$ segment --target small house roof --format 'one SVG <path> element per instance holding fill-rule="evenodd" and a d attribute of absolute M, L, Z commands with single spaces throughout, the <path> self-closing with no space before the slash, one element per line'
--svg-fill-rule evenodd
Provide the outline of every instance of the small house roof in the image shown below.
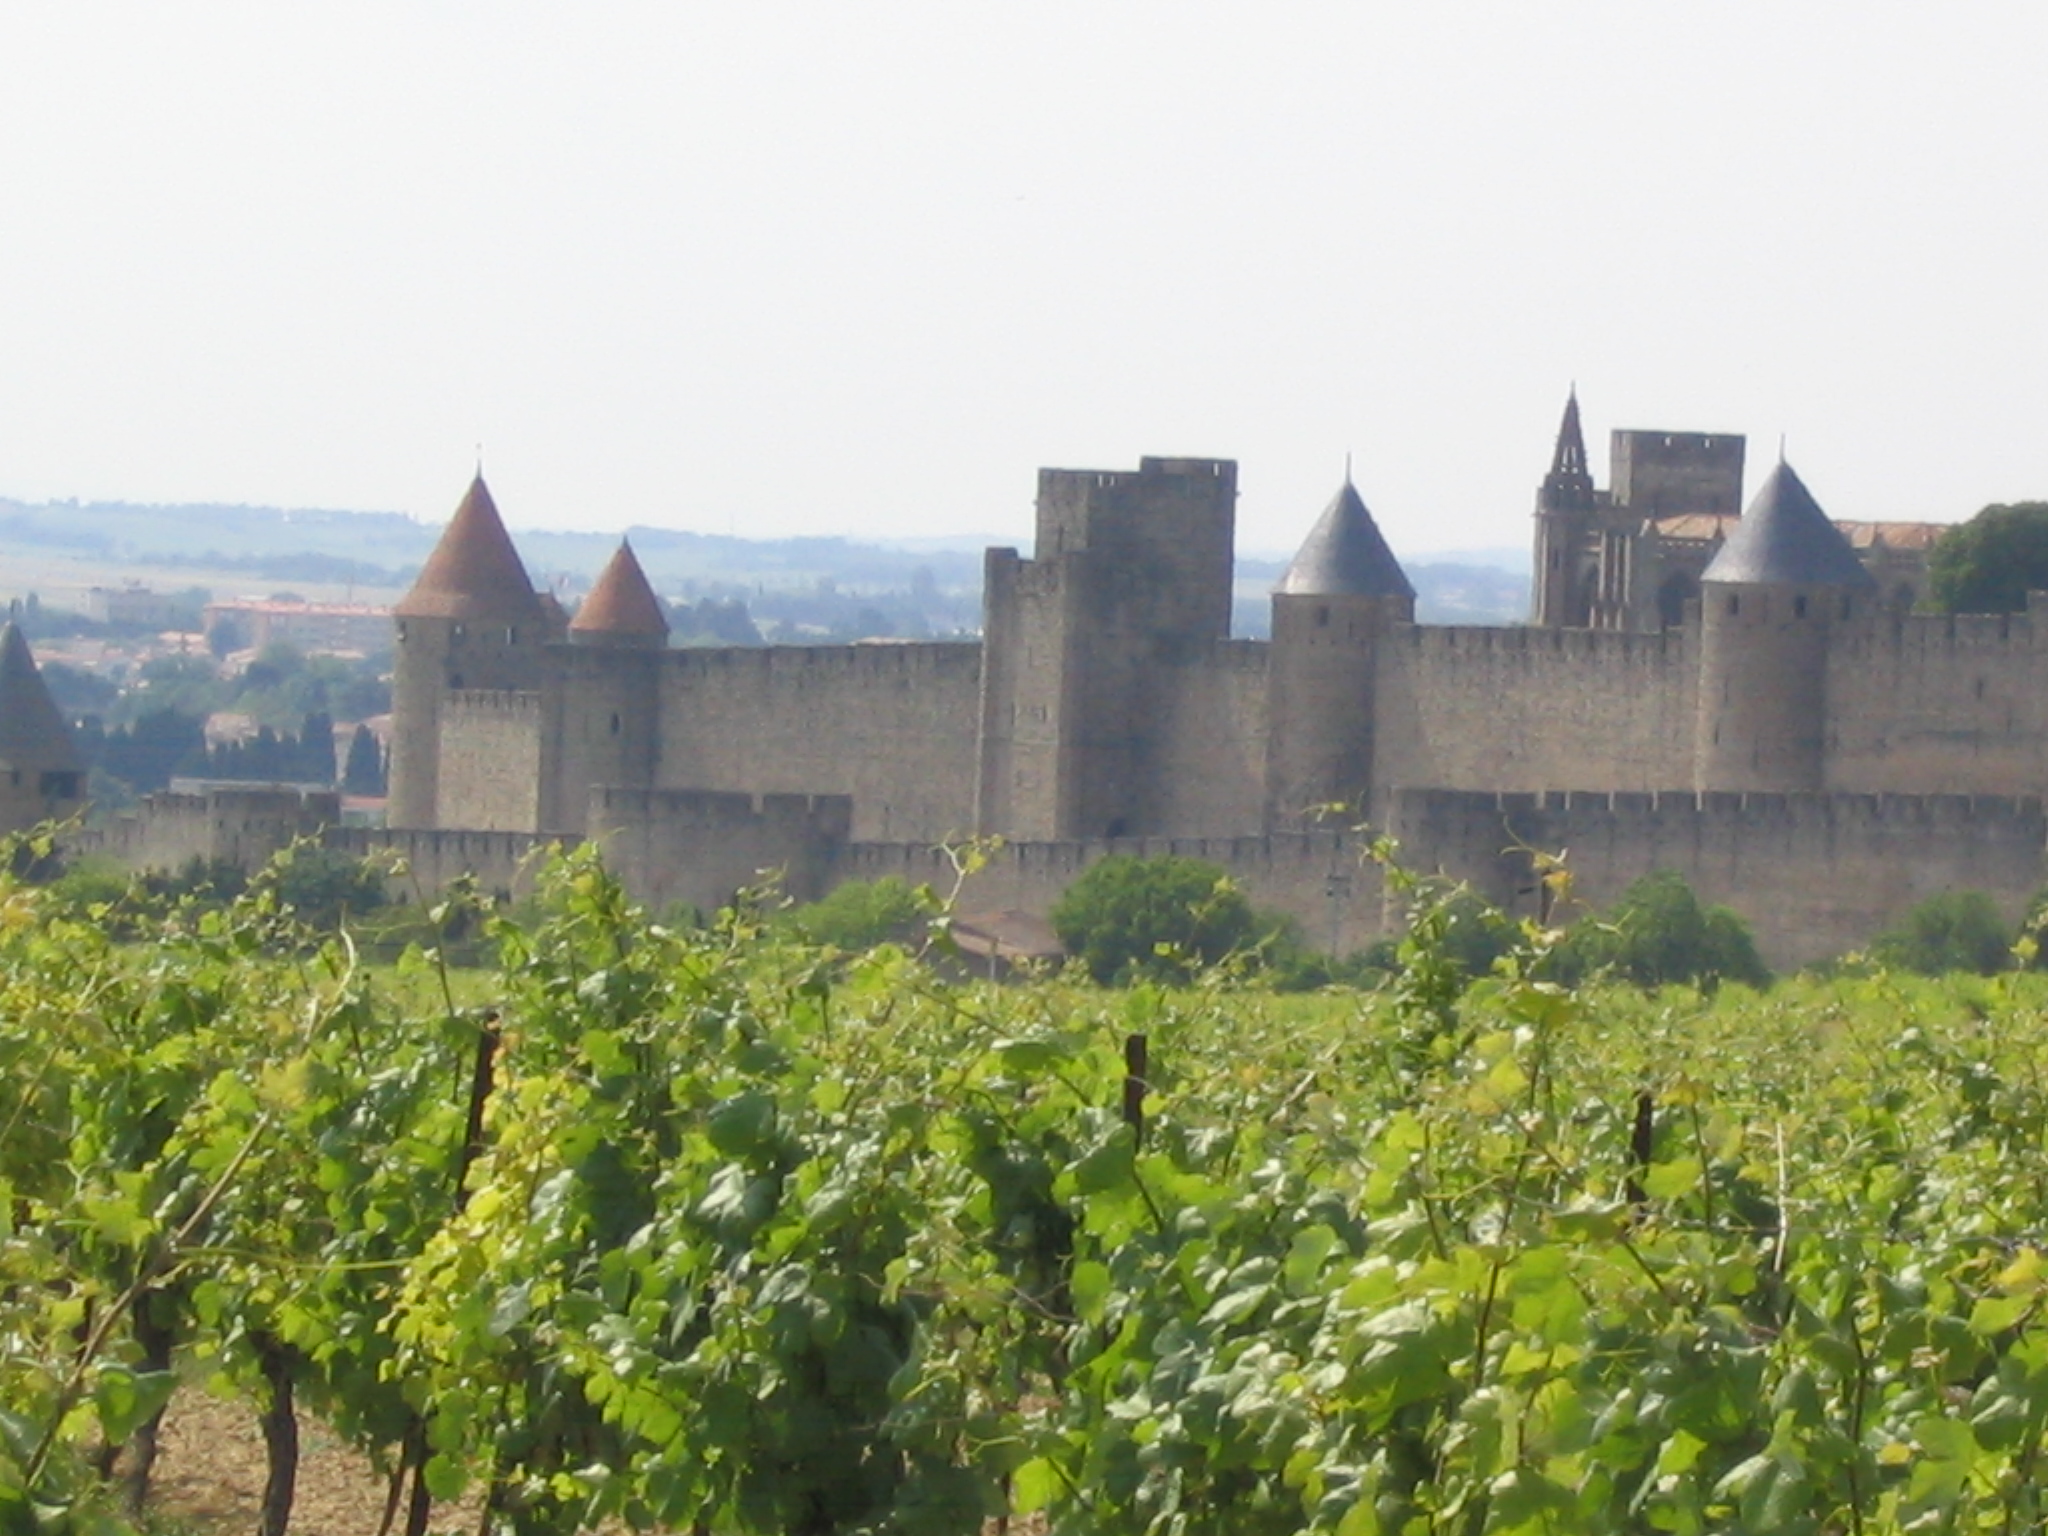
<path fill-rule="evenodd" d="M 395 616 L 512 624 L 541 622 L 544 616 L 539 600 L 481 475 L 476 476 L 411 590 L 393 609 Z"/>
<path fill-rule="evenodd" d="M 1277 594 L 1323 596 L 1393 596 L 1413 599 L 1415 592 L 1348 477 L 1309 534 L 1275 590 Z"/>
<path fill-rule="evenodd" d="M 1788 463 L 1779 462 L 1700 578 L 1706 583 L 1745 584 L 1870 586 L 1874 582 L 1839 529 L 1830 521 Z"/>

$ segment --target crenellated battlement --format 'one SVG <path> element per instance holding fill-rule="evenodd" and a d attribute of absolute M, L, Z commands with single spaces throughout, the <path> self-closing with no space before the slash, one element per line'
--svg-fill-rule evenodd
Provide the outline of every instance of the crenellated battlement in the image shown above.
<path fill-rule="evenodd" d="M 977 674 L 981 663 L 981 645 L 971 642 L 921 641 L 913 642 L 862 642 L 844 645 L 693 648 L 663 652 L 660 659 L 668 675 L 679 679 L 738 678 L 756 681 L 763 686 L 792 683 L 802 686 L 822 680 L 873 678 L 913 678 L 947 674 L 959 676 Z"/>
<path fill-rule="evenodd" d="M 1392 638 L 1413 652 L 1425 654 L 1606 658 L 1662 663 L 1691 654 L 1685 630 L 1647 632 L 1519 626 L 1395 625 L 1389 632 Z"/>
<path fill-rule="evenodd" d="M 541 695 L 534 691 L 519 689 L 466 688 L 449 691 L 446 707 L 451 711 L 473 715 L 490 715 L 521 718 L 538 718 L 542 705 Z"/>

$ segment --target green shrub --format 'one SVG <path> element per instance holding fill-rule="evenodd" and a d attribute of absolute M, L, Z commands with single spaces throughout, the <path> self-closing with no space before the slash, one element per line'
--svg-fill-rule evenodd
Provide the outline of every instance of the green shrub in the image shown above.
<path fill-rule="evenodd" d="M 863 951 L 886 942 L 904 942 L 917 938 L 937 906 L 928 888 L 913 887 L 900 877 L 886 876 L 870 882 L 851 882 L 837 887 L 821 900 L 798 907 L 787 914 L 787 923 L 812 943 L 832 946 L 849 951 Z"/>
<path fill-rule="evenodd" d="M 1887 965 L 1928 975 L 1962 972 L 1991 976 L 2013 964 L 2012 937 L 1989 894 L 1975 890 L 1951 890 L 1926 899 L 1911 909 L 1900 927 L 1880 935 L 1871 947 L 1874 956 Z"/>
<path fill-rule="evenodd" d="M 1726 907 L 1703 907 L 1681 876 L 1667 870 L 1635 881 L 1611 909 L 1575 924 L 1551 956 L 1552 975 L 1570 985 L 1603 971 L 1645 988 L 1687 982 L 1709 990 L 1725 979 L 1763 988 L 1771 979 L 1740 916 Z"/>
<path fill-rule="evenodd" d="M 1260 923 L 1247 899 L 1220 867 L 1205 861 L 1176 856 L 1144 857 L 1119 853 L 1095 863 L 1066 889 L 1049 914 L 1060 942 L 1101 985 L 1137 979 L 1184 980 L 1196 970 L 1255 944 Z"/>

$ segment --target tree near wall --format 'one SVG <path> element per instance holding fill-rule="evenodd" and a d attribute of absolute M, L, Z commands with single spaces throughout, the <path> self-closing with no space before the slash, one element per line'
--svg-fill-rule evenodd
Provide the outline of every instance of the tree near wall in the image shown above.
<path fill-rule="evenodd" d="M 1703 906 L 1680 875 L 1666 870 L 1635 881 L 1611 909 L 1577 923 L 1550 957 L 1555 976 L 1571 985 L 1603 971 L 1646 988 L 1681 982 L 1710 989 L 1726 979 L 1761 988 L 1770 982 L 1770 973 L 1761 960 L 1748 929 L 1730 908 Z"/>
<path fill-rule="evenodd" d="M 1990 975 L 2012 966 L 2012 934 L 1989 894 L 1975 890 L 1953 890 L 1937 894 L 1914 906 L 1899 927 L 1880 936 L 1871 947 L 1875 956 L 1887 965 L 1931 975 L 1961 972 Z"/>
<path fill-rule="evenodd" d="M 1258 924 L 1252 905 L 1218 865 L 1177 855 L 1148 858 L 1119 854 L 1098 861 L 1070 885 L 1050 912 L 1051 923 L 1065 950 L 1081 960 L 1092 977 L 1103 984 L 1140 978 L 1178 980 L 1256 941 Z"/>
<path fill-rule="evenodd" d="M 2030 590 L 2048 590 L 2048 501 L 1989 505 L 1967 522 L 1952 527 L 1935 545 L 1929 563 L 1929 602 L 1938 611 L 1954 613 L 2000 613 L 2024 611 Z"/>

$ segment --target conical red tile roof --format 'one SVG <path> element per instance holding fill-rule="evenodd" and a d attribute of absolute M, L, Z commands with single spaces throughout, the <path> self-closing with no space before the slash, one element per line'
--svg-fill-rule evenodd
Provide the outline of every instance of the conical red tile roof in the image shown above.
<path fill-rule="evenodd" d="M 75 772 L 83 768 L 69 726 L 51 698 L 27 642 L 16 625 L 10 621 L 0 628 L 0 763 L 17 770 Z"/>
<path fill-rule="evenodd" d="M 411 590 L 393 610 L 396 616 L 446 619 L 505 624 L 542 623 L 542 607 L 480 474 L 473 482 Z"/>
<path fill-rule="evenodd" d="M 667 639 L 669 628 L 663 609 L 630 545 L 623 541 L 570 623 L 571 634 L 597 634 Z"/>

